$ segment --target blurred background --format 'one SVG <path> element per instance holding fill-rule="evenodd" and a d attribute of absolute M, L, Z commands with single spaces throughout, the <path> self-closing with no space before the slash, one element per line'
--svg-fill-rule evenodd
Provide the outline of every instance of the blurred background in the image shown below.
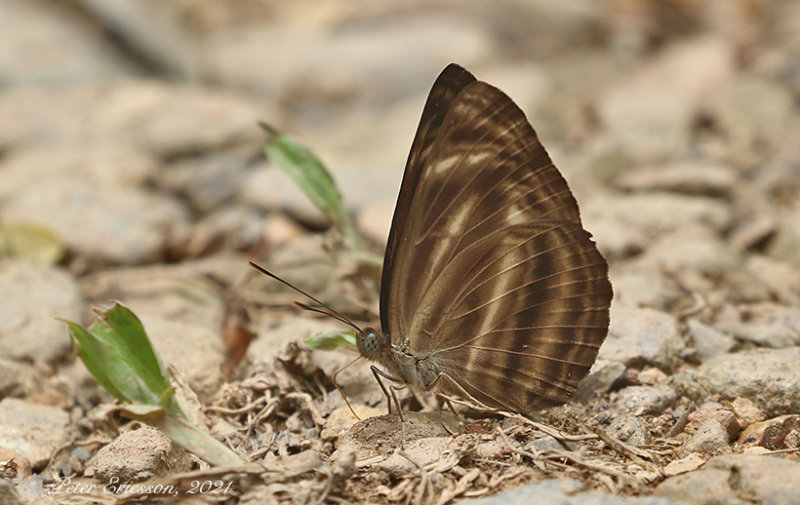
<path fill-rule="evenodd" d="M 0 206 L 4 220 L 40 223 L 56 232 L 69 250 L 99 262 L 137 264 L 164 257 L 164 239 L 196 235 L 194 226 L 241 246 L 257 237 L 264 211 L 280 211 L 305 224 L 322 225 L 318 214 L 291 182 L 261 158 L 261 119 L 308 144 L 332 169 L 349 206 L 376 240 L 385 234 L 407 154 L 428 89 L 446 63 L 457 62 L 510 95 L 522 108 L 582 201 L 592 200 L 596 184 L 636 192 L 658 184 L 714 186 L 710 192 L 732 192 L 731 178 L 746 177 L 751 189 L 768 184 L 790 204 L 795 185 L 775 182 L 786 172 L 765 172 L 770 166 L 796 163 L 796 125 L 800 8 L 794 1 L 723 0 L 697 1 L 581 0 L 563 3 L 540 0 L 371 2 L 357 0 L 283 1 L 7 0 L 0 5 Z M 171 243 L 177 257 L 211 245 L 198 243 L 190 251 Z M 619 248 L 621 238 L 599 236 L 606 248 Z M 171 233 L 151 233 L 165 226 Z"/>
<path fill-rule="evenodd" d="M 0 5 L 0 234 L 6 259 L 0 272 L 0 291 L 13 294 L 0 310 L 0 351 L 21 362 L 53 362 L 69 351 L 69 341 L 51 315 L 86 319 L 89 304 L 117 298 L 132 304 L 157 339 L 189 334 L 200 342 L 198 380 L 222 360 L 218 334 L 226 315 L 226 295 L 205 287 L 202 303 L 173 300 L 163 293 L 186 281 L 172 265 L 190 262 L 231 286 L 247 271 L 246 260 L 281 253 L 295 260 L 323 248 L 304 239 L 308 231 L 325 229 L 325 220 L 290 179 L 263 157 L 264 132 L 256 126 L 260 119 L 306 143 L 330 168 L 361 231 L 382 251 L 408 150 L 429 88 L 445 65 L 455 61 L 511 96 L 525 112 L 578 198 L 586 225 L 610 260 L 617 304 L 672 310 L 692 303 L 697 292 L 721 315 L 728 304 L 757 301 L 797 305 L 800 282 L 800 212 L 799 199 L 800 2 L 756 0 L 575 0 L 568 2 L 513 0 L 462 2 L 443 0 L 376 2 L 357 0 L 172 0 L 5 0 Z M 187 360 L 187 349 L 158 343 L 176 361 Z M 297 331 L 285 330 L 271 344 L 296 337 Z M 316 270 L 308 269 L 306 287 L 313 292 Z M 730 325 L 742 321 L 734 309 Z"/>

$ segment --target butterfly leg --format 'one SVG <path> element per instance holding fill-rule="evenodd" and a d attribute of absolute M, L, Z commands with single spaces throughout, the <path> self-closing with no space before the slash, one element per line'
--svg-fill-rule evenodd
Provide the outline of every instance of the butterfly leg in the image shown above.
<path fill-rule="evenodd" d="M 456 417 L 458 421 L 458 431 L 460 435 L 464 433 L 465 424 L 466 424 L 462 416 L 456 412 L 449 398 L 441 395 L 436 395 L 444 399 L 449 409 Z M 449 375 L 443 372 L 439 372 L 436 378 L 427 386 L 423 388 L 426 392 L 432 391 L 441 379 L 446 376 L 452 380 L 453 380 Z M 444 428 L 449 432 L 446 427 Z"/>
<path fill-rule="evenodd" d="M 445 400 L 446 404 L 449 409 L 454 415 L 458 416 L 458 413 L 456 412 L 452 403 L 449 399 L 445 397 L 440 397 L 443 398 Z"/>
<path fill-rule="evenodd" d="M 399 401 L 399 400 L 395 392 L 404 388 L 402 387 L 397 387 L 391 384 L 389 389 L 391 393 L 392 398 L 394 401 L 397 408 L 398 414 L 401 420 L 401 423 L 405 423 L 405 421 Z"/>
<path fill-rule="evenodd" d="M 347 406 L 356 419 L 361 420 L 361 418 L 356 414 L 354 410 L 350 404 L 348 399 L 344 392 L 338 383 L 336 379 L 337 375 L 346 368 L 353 364 L 357 362 L 362 357 L 359 357 L 338 370 L 332 375 L 331 379 L 333 384 L 342 396 Z"/>
<path fill-rule="evenodd" d="M 423 387 L 423 391 L 429 392 L 433 390 L 441 379 L 445 376 L 449 377 L 450 376 L 443 372 L 439 372 L 435 379 L 428 385 Z"/>
<path fill-rule="evenodd" d="M 401 381 L 384 372 L 374 365 L 371 365 L 370 368 L 378 383 L 387 399 L 388 409 L 388 414 L 392 415 L 392 400 L 396 405 L 401 422 L 405 422 L 402 412 L 402 410 L 394 389 L 391 390 L 391 395 L 381 380 L 381 376 L 389 380 L 396 382 L 401 382 Z"/>

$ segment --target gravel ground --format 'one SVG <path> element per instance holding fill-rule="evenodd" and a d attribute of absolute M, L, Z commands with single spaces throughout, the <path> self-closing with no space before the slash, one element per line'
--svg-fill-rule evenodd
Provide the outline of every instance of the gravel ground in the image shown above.
<path fill-rule="evenodd" d="M 463 503 L 800 504 L 800 46 L 800 3 L 787 0 L 601 1 L 547 2 L 542 0 L 373 2 L 245 0 L 237 2 L 118 0 L 7 0 L 0 4 L 0 399 L 0 503 Z M 263 156 L 262 119 L 309 145 L 329 165 L 371 253 L 383 251 L 406 156 L 430 85 L 449 62 L 457 62 L 511 96 L 526 114 L 580 202 L 582 218 L 608 260 L 615 294 L 608 338 L 574 403 L 541 412 L 535 420 L 464 411 L 453 417 L 425 395 L 401 394 L 407 422 L 386 414 L 387 404 L 367 365 L 351 367 L 338 376 L 361 421 L 355 420 L 331 382 L 331 375 L 354 357 L 352 353 L 308 348 L 305 338 L 341 325 L 292 307 L 293 294 L 247 267 L 255 260 L 364 324 L 375 324 L 378 296 L 368 270 L 343 250 L 340 238 L 292 181 Z M 106 412 L 111 400 L 76 357 L 62 318 L 91 323 L 93 308 L 120 300 L 140 317 L 159 354 L 196 394 L 194 418 L 219 440 L 259 467 L 213 468 L 148 426 Z"/>

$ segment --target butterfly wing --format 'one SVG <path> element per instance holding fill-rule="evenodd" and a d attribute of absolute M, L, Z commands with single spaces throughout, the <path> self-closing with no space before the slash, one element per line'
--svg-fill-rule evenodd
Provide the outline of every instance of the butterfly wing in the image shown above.
<path fill-rule="evenodd" d="M 563 177 L 556 169 L 521 110 L 501 91 L 472 77 L 467 71 L 453 64 L 445 69 L 432 88 L 407 164 L 385 258 L 381 303 L 382 325 L 396 344 L 403 338 L 417 356 L 430 359 L 448 376 L 441 391 L 469 395 L 486 405 L 527 413 L 539 407 L 566 402 L 593 362 L 608 329 L 608 310 L 612 294 L 606 263 L 580 222 L 577 204 Z"/>
<path fill-rule="evenodd" d="M 439 130 L 452 101 L 461 90 L 477 80 L 472 74 L 458 65 L 450 64 L 438 77 L 429 93 L 417 131 L 410 152 L 398 197 L 385 253 L 381 284 L 380 311 L 382 327 L 384 331 L 401 328 L 398 324 L 407 318 L 394 316 L 389 322 L 389 314 L 400 315 L 390 311 L 391 299 L 396 300 L 404 294 L 392 290 L 393 284 L 396 290 L 401 288 L 400 283 L 392 283 L 395 263 L 401 263 L 408 255 L 409 250 L 398 246 L 408 238 L 409 227 L 413 226 L 409 219 L 409 210 L 425 166 L 425 159 L 431 156 L 430 149 L 437 137 Z"/>

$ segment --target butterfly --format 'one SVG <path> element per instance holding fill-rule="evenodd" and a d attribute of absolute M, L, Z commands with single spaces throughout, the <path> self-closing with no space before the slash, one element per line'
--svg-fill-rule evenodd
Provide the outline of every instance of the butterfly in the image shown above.
<path fill-rule="evenodd" d="M 416 389 L 465 400 L 478 406 L 530 415 L 533 411 L 568 402 L 592 365 L 608 331 L 612 291 L 606 261 L 581 223 L 578 205 L 563 176 L 554 165 L 522 111 L 507 95 L 453 63 L 443 69 L 429 93 L 405 168 L 384 257 L 380 295 L 381 330 L 357 327 L 356 343 L 361 356 L 381 365 L 372 372 Z"/>

